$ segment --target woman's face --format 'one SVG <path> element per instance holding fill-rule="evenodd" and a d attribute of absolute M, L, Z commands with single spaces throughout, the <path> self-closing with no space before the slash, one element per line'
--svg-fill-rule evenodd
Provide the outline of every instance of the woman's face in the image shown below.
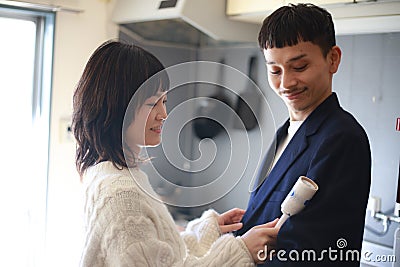
<path fill-rule="evenodd" d="M 135 118 L 129 126 L 126 131 L 126 141 L 130 149 L 135 152 L 139 154 L 141 146 L 155 146 L 161 143 L 161 132 L 164 121 L 167 117 L 166 105 L 167 97 L 165 92 L 160 92 L 160 90 L 157 94 L 145 100 L 143 105 L 138 109 L 135 115 Z"/>

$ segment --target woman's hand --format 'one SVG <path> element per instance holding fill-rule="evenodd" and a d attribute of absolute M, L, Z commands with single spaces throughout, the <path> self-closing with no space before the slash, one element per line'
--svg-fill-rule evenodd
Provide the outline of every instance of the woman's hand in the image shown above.
<path fill-rule="evenodd" d="M 274 248 L 276 244 L 276 240 L 279 229 L 274 227 L 278 221 L 278 218 L 273 221 L 269 222 L 265 224 L 255 226 L 248 231 L 241 237 L 248 249 L 252 256 L 255 263 L 261 263 L 268 259 L 268 256 L 270 256 L 270 251 Z"/>
<path fill-rule="evenodd" d="M 238 230 L 244 225 L 240 222 L 245 212 L 245 210 L 237 208 L 234 208 L 218 216 L 217 220 L 222 234 Z"/>

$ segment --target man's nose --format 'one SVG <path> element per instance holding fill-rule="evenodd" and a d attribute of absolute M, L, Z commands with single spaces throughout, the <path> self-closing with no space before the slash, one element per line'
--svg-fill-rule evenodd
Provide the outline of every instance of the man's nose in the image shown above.
<path fill-rule="evenodd" d="M 283 72 L 281 76 L 281 88 L 288 89 L 292 88 L 292 87 L 297 85 L 297 82 L 296 77 L 293 73 L 287 72 Z"/>

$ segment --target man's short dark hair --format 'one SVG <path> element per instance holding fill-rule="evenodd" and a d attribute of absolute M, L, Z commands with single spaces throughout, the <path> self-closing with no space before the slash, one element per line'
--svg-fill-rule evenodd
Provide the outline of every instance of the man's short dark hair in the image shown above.
<path fill-rule="evenodd" d="M 287 6 L 283 6 L 276 10 L 265 19 L 261 28 L 258 39 L 260 48 L 263 49 L 274 48 L 282 48 L 286 46 L 292 46 L 297 44 L 301 41 L 305 42 L 309 41 L 319 46 L 325 57 L 332 47 L 336 45 L 334 25 L 331 15 L 328 11 L 323 8 L 310 4 L 290 4 Z"/>

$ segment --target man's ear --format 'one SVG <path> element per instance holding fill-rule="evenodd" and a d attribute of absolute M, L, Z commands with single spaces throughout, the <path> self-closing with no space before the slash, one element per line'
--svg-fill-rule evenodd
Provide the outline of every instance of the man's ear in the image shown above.
<path fill-rule="evenodd" d="M 328 54 L 328 60 L 330 64 L 330 72 L 333 74 L 337 72 L 341 59 L 341 53 L 342 55 L 341 49 L 337 46 L 333 46 L 331 50 Z"/>

